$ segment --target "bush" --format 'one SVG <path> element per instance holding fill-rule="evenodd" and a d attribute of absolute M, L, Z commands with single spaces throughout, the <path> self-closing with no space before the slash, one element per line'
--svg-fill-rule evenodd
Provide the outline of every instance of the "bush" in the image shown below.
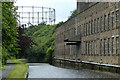
<path fill-rule="evenodd" d="M 45 61 L 51 64 L 52 64 L 54 56 L 54 48 L 50 47 L 51 48 L 48 48 L 45 59 Z"/>

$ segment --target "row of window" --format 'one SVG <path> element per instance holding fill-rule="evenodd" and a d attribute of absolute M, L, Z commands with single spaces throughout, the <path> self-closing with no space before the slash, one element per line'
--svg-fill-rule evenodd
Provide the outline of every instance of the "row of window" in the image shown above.
<path fill-rule="evenodd" d="M 98 40 L 90 41 L 85 41 L 84 44 L 83 54 L 81 55 L 94 55 L 92 56 L 99 55 L 103 56 L 110 55 L 118 55 L 119 53 L 118 52 L 119 48 L 118 43 L 119 45 L 119 37 L 115 37 L 117 38 L 110 38 Z"/>
<path fill-rule="evenodd" d="M 113 29 L 120 27 L 119 23 L 120 19 L 120 16 L 119 11 L 120 10 L 116 9 L 117 10 L 110 13 L 99 17 L 91 20 L 85 23 L 80 25 L 81 26 L 76 27 L 76 30 L 75 28 L 71 28 L 64 32 L 65 34 L 66 32 L 66 37 L 69 37 L 67 36 L 71 37 L 75 35 L 76 34 L 80 34 L 80 33 L 84 36 L 90 35 L 93 34 L 99 33 Z M 83 29 L 83 30 L 80 29 L 84 28 Z"/>
<path fill-rule="evenodd" d="M 112 12 L 106 15 L 99 17 L 95 19 L 93 19 L 79 26 L 79 27 L 83 27 L 84 28 L 84 32 L 82 34 L 85 36 L 92 34 L 93 34 L 106 31 L 111 29 L 118 28 L 120 25 L 118 24 L 119 22 L 120 15 L 119 14 L 119 10 L 114 11 L 116 12 Z"/>

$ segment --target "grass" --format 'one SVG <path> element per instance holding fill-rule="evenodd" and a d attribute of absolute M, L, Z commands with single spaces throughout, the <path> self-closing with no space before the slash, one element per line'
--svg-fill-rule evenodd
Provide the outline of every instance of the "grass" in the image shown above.
<path fill-rule="evenodd" d="M 14 69 L 10 72 L 8 78 L 7 76 L 8 80 L 10 78 L 25 78 L 26 73 L 28 70 L 28 66 L 25 64 L 16 64 Z"/>
<path fill-rule="evenodd" d="M 11 61 L 14 63 L 16 63 L 14 68 L 9 74 L 7 78 L 7 80 L 11 79 L 10 80 L 12 79 L 10 78 L 25 78 L 25 76 L 28 70 L 28 65 L 27 64 L 20 61 L 20 60 L 24 60 L 22 59 L 15 59 Z"/>
<path fill-rule="evenodd" d="M 24 59 L 17 59 L 13 58 L 15 59 L 11 59 L 12 63 L 18 64 L 21 63 L 25 63 L 20 61 L 22 60 L 26 60 Z M 5 69 L 6 65 L 4 65 L 0 64 L 0 70 L 1 70 Z"/>
<path fill-rule="evenodd" d="M 6 65 L 2 65 L 1 67 L 0 65 L 0 70 L 1 70 L 5 69 Z"/>
<path fill-rule="evenodd" d="M 22 60 L 26 60 L 24 59 L 12 59 L 12 61 L 11 59 L 12 63 L 18 64 L 21 63 L 25 63 L 20 61 Z"/>

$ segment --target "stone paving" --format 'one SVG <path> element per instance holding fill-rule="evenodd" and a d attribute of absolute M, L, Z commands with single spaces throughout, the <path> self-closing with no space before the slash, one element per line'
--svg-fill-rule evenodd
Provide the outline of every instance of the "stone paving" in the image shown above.
<path fill-rule="evenodd" d="M 10 72 L 13 70 L 14 66 L 14 64 L 11 64 L 13 63 L 9 60 L 8 59 L 6 67 L 4 67 L 6 68 L 2 70 L 2 80 L 5 80 Z"/>

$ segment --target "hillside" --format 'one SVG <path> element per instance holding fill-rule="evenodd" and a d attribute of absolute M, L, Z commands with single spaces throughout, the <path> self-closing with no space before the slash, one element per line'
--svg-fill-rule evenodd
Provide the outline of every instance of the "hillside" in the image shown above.
<path fill-rule="evenodd" d="M 37 45 L 33 45 L 30 49 L 27 50 L 27 56 L 29 57 L 27 57 L 30 62 L 47 62 L 51 63 L 52 59 L 54 55 L 53 52 L 54 54 L 54 33 L 56 26 L 57 25 L 50 26 L 52 25 L 40 25 L 36 26 L 30 26 L 30 27 L 26 29 L 26 35 L 32 39 L 36 44 Z"/>

